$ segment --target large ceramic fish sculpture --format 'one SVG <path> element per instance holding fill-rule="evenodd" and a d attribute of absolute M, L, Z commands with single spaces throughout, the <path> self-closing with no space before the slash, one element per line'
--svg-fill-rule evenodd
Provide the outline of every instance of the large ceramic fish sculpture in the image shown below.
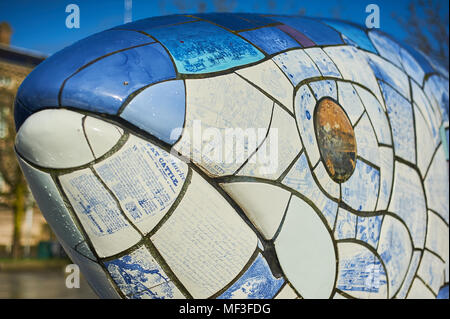
<path fill-rule="evenodd" d="M 125 24 L 90 36 L 58 52 L 39 65 L 22 83 L 15 102 L 16 150 L 19 162 L 39 207 L 71 259 L 77 264 L 100 298 L 436 298 L 449 279 L 448 71 L 414 49 L 401 45 L 378 30 L 368 30 L 342 21 L 249 14 L 201 14 L 156 17 Z"/>

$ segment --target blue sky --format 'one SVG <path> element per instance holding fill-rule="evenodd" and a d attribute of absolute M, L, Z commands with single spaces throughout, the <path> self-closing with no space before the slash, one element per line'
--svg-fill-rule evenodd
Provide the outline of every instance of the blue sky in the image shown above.
<path fill-rule="evenodd" d="M 1 0 L 0 5 L 0 21 L 9 21 L 14 31 L 11 44 L 15 46 L 47 54 L 51 54 L 80 39 L 92 34 L 123 23 L 124 19 L 124 0 L 93 1 L 89 0 L 21 0 L 7 1 Z M 247 12 L 285 14 L 297 14 L 301 8 L 305 8 L 307 16 L 332 17 L 338 13 L 340 18 L 358 23 L 363 25 L 367 15 L 365 9 L 367 5 L 373 3 L 378 5 L 380 9 L 380 26 L 382 30 L 401 40 L 405 38 L 406 33 L 391 15 L 395 13 L 401 15 L 406 12 L 409 0 L 366 0 L 313 0 L 309 1 L 301 0 L 231 0 L 232 12 Z M 218 10 L 214 0 L 132 0 L 132 14 L 133 20 L 154 16 L 176 13 L 197 13 L 200 3 L 205 3 L 205 12 L 213 12 Z M 72 3 L 77 4 L 80 9 L 80 29 L 68 29 L 65 25 L 65 21 L 68 14 L 65 10 L 66 6 Z M 448 12 L 449 5 L 447 0 L 443 0 L 444 9 Z"/>

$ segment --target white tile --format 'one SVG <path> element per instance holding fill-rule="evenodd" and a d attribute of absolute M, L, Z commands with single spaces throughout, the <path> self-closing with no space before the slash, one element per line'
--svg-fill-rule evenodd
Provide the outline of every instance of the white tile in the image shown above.
<path fill-rule="evenodd" d="M 407 296 L 407 299 L 436 299 L 435 295 L 430 291 L 420 279 L 416 278 L 415 278 L 409 292 Z"/>
<path fill-rule="evenodd" d="M 364 111 L 364 107 L 358 94 L 352 84 L 347 82 L 337 81 L 339 103 L 345 111 L 351 122 L 353 126 L 357 121 L 361 115 Z"/>
<path fill-rule="evenodd" d="M 152 230 L 168 211 L 179 195 L 182 188 L 188 172 L 187 164 L 155 145 L 131 134 L 129 139 L 121 149 L 111 156 L 95 165 L 94 168 L 102 180 L 117 198 L 123 211 L 129 219 L 142 233 L 146 234 Z"/>
<path fill-rule="evenodd" d="M 431 209 L 441 216 L 449 224 L 449 182 L 448 163 L 446 160 L 442 144 L 440 145 L 434 157 L 424 181 L 424 186 L 427 198 L 427 204 L 429 209 Z"/>
<path fill-rule="evenodd" d="M 431 133 L 434 140 L 434 144 L 437 145 L 439 142 L 439 132 L 440 122 L 433 108 L 423 90 L 416 84 L 413 82 L 411 83 L 413 99 L 415 103 L 418 107 L 423 117 L 426 122 L 428 128 Z"/>
<path fill-rule="evenodd" d="M 222 183 L 220 185 L 243 210 L 250 220 L 266 239 L 270 240 L 275 234 L 280 224 L 287 206 L 291 193 L 277 186 L 265 183 L 247 182 L 237 182 L 233 183 Z"/>
<path fill-rule="evenodd" d="M 323 97 L 331 97 L 335 100 L 337 100 L 337 91 L 336 82 L 332 80 L 323 80 L 319 81 L 309 82 L 309 84 L 313 92 L 316 99 L 317 100 L 321 99 Z"/>
<path fill-rule="evenodd" d="M 402 48 L 400 48 L 400 53 L 401 63 L 406 73 L 418 83 L 421 84 L 425 75 L 425 73 L 420 65 L 410 53 L 406 50 Z"/>
<path fill-rule="evenodd" d="M 356 237 L 356 231 L 357 215 L 350 212 L 340 207 L 339 208 L 334 233 L 335 239 L 347 239 Z"/>
<path fill-rule="evenodd" d="M 418 250 L 414 250 L 413 253 L 408 270 L 402 285 L 397 294 L 396 293 L 396 298 L 399 299 L 405 299 L 409 289 L 410 289 L 413 280 L 419 265 L 420 260 L 422 253 L 422 252 Z"/>
<path fill-rule="evenodd" d="M 334 248 L 332 239 L 324 224 L 312 207 L 298 197 L 293 196 L 291 200 L 283 226 L 280 233 L 275 240 L 275 248 L 281 267 L 287 278 L 299 293 L 305 298 L 321 299 L 322 298 L 329 298 L 333 290 L 336 272 L 336 254 Z"/>
<path fill-rule="evenodd" d="M 378 200 L 376 210 L 378 211 L 387 209 L 391 193 L 392 188 L 393 170 L 394 164 L 393 155 L 393 151 L 390 147 L 379 147 L 380 159 L 379 166 L 380 164 L 380 192 L 378 196 Z"/>
<path fill-rule="evenodd" d="M 354 85 L 363 103 L 368 115 L 372 122 L 379 142 L 388 145 L 392 145 L 391 131 L 389 125 L 387 115 L 384 108 L 378 101 L 375 96 L 365 89 L 357 85 Z"/>
<path fill-rule="evenodd" d="M 336 288 L 355 298 L 364 299 L 383 299 L 387 298 L 387 281 L 385 269 L 376 255 L 367 248 L 359 244 L 351 242 L 338 242 L 337 247 L 339 254 L 339 262 Z"/>
<path fill-rule="evenodd" d="M 97 253 L 101 257 L 107 257 L 118 253 L 136 244 L 141 238 L 140 234 L 134 229 L 126 219 L 114 199 L 97 178 L 90 169 L 83 169 L 71 173 L 59 176 L 62 187 L 80 221 L 91 241 Z"/>
<path fill-rule="evenodd" d="M 389 294 L 388 298 L 392 298 L 396 293 L 400 287 L 407 272 L 412 253 L 412 244 L 407 230 L 403 224 L 397 219 L 389 215 L 385 215 L 383 220 L 377 252 L 382 259 L 385 265 L 389 282 Z"/>
<path fill-rule="evenodd" d="M 328 47 L 323 49 L 331 58 L 335 63 L 340 71 L 344 79 L 349 80 L 366 87 L 372 91 L 378 99 L 380 103 L 384 103 L 375 77 L 371 68 L 368 63 L 365 53 L 351 46 L 338 46 L 334 47 Z"/>
<path fill-rule="evenodd" d="M 374 211 L 379 190 L 379 171 L 375 168 L 366 164 L 360 160 L 357 160 L 354 172 L 348 180 L 341 184 L 342 200 L 345 203 L 355 210 L 360 211 L 365 211 L 370 212 Z"/>
<path fill-rule="evenodd" d="M 73 218 L 65 205 L 58 189 L 50 175 L 34 168 L 18 157 L 19 164 L 31 190 L 34 198 L 47 222 L 48 222 L 59 241 L 64 243 L 68 247 L 74 248 L 78 244 L 84 241 L 85 238 L 77 227 Z"/>
<path fill-rule="evenodd" d="M 385 58 L 386 60 L 390 61 L 399 67 L 403 67 L 400 61 L 400 49 L 399 45 L 390 39 L 386 36 L 382 35 L 380 32 L 376 31 L 369 32 L 369 37 L 372 42 L 381 56 Z"/>
<path fill-rule="evenodd" d="M 428 218 L 427 233 L 425 247 L 439 255 L 448 265 L 449 255 L 449 228 L 439 216 L 431 211 L 428 211 Z"/>
<path fill-rule="evenodd" d="M 355 138 L 356 138 L 357 151 L 357 155 L 362 158 L 378 166 L 379 166 L 380 162 L 380 157 L 378 143 L 372 125 L 369 120 L 366 112 L 361 118 L 354 129 Z"/>
<path fill-rule="evenodd" d="M 395 163 L 395 171 L 392 195 L 388 210 L 401 218 L 407 226 L 413 240 L 414 248 L 423 248 L 425 241 L 427 215 L 425 198 L 423 192 L 421 180 L 419 176 L 415 170 L 404 164 L 397 161 Z"/>
<path fill-rule="evenodd" d="M 381 58 L 377 55 L 370 53 L 366 52 L 367 57 L 368 55 L 368 60 L 377 78 L 386 82 L 393 87 L 405 97 L 409 100 L 411 99 L 410 92 L 409 81 L 408 77 L 402 70 L 386 60 Z"/>
<path fill-rule="evenodd" d="M 314 170 L 314 174 L 316 177 L 322 188 L 332 197 L 338 199 L 340 194 L 340 189 L 339 184 L 332 180 L 329 175 L 324 166 L 322 161 L 319 161 L 318 165 L 317 166 Z"/>
<path fill-rule="evenodd" d="M 433 108 L 438 124 L 444 119 L 448 121 L 448 115 L 449 87 L 449 80 L 444 78 L 439 75 L 431 75 L 426 81 L 424 85 L 424 90 Z M 446 113 L 446 116 L 441 116 Z"/>
<path fill-rule="evenodd" d="M 232 73 L 211 78 L 186 80 L 187 104 L 185 126 L 181 139 L 173 148 L 181 153 L 190 158 L 211 176 L 220 176 L 233 174 L 255 150 L 267 134 L 273 107 L 273 101 L 236 74 Z M 245 141 L 245 136 L 249 137 L 249 143 Z M 236 133 L 243 133 L 236 138 Z M 233 156 L 234 152 L 239 156 Z"/>
<path fill-rule="evenodd" d="M 207 182 L 199 175 L 193 171 L 192 180 L 183 198 L 171 216 L 151 238 L 152 241 L 173 272 L 194 298 L 206 298 L 216 293 L 235 278 L 247 263 L 257 247 L 257 237 L 225 199 Z"/>
<path fill-rule="evenodd" d="M 310 200 L 313 204 L 320 212 L 322 216 L 326 219 L 330 229 L 333 229 L 334 224 L 337 213 L 338 206 L 337 202 L 326 196 L 318 187 L 313 177 L 304 154 L 303 153 L 290 170 L 283 180 L 282 183 L 293 190 L 298 192 Z"/>
<path fill-rule="evenodd" d="M 296 86 L 301 82 L 305 80 L 313 77 L 317 77 L 321 76 L 321 74 L 314 63 L 309 56 L 305 53 L 303 49 L 293 50 L 278 55 L 272 58 L 272 59 L 288 77 L 292 84 Z"/>
<path fill-rule="evenodd" d="M 416 104 L 414 104 L 414 112 L 415 126 L 417 149 L 417 166 L 423 176 L 424 176 L 431 162 L 432 157 L 434 153 L 436 145 L 433 141 L 433 137 L 431 131 L 430 126 L 428 126 L 422 112 L 421 112 Z"/>
<path fill-rule="evenodd" d="M 302 149 L 302 144 L 299 135 L 295 119 L 280 107 L 275 105 L 273 116 L 268 135 L 256 152 L 250 157 L 248 161 L 237 173 L 238 176 L 252 176 L 275 180 L 285 171 Z"/>
<path fill-rule="evenodd" d="M 91 148 L 96 158 L 98 158 L 103 155 L 111 149 L 118 141 L 123 134 L 123 130 L 117 126 L 113 125 L 109 123 L 89 116 L 87 116 L 84 122 L 84 129 Z"/>
<path fill-rule="evenodd" d="M 315 47 L 313 48 L 308 48 L 304 50 L 308 55 L 314 62 L 319 69 L 323 76 L 325 76 L 341 78 L 341 76 L 337 68 L 334 63 L 325 53 L 321 48 Z"/>
<path fill-rule="evenodd" d="M 275 299 L 297 299 L 298 297 L 298 296 L 292 288 L 287 284 L 283 286 L 283 287 L 277 295 L 276 295 Z"/>
<path fill-rule="evenodd" d="M 66 168 L 79 166 L 91 162 L 94 158 L 83 133 L 82 122 L 83 115 L 76 112 L 60 109 L 53 109 L 49 110 L 45 110 L 35 113 L 28 118 L 21 127 L 18 132 L 15 143 L 18 152 L 26 159 L 39 166 L 51 168 Z"/>
<path fill-rule="evenodd" d="M 284 105 L 289 110 L 293 112 L 293 93 L 294 89 L 293 86 L 286 76 L 272 60 L 269 60 L 251 67 L 240 69 L 235 72 L 252 82 L 256 86 L 260 88 Z"/>
<path fill-rule="evenodd" d="M 436 256 L 428 251 L 424 250 L 423 254 L 417 274 L 432 290 L 437 296 L 440 288 L 444 283 L 444 275 L 445 263 Z"/>
<path fill-rule="evenodd" d="M 320 158 L 320 155 L 317 143 L 314 126 L 314 110 L 316 105 L 316 101 L 311 91 L 307 85 L 302 85 L 296 93 L 294 105 L 297 124 L 303 144 L 305 148 L 312 166 L 314 166 Z"/>

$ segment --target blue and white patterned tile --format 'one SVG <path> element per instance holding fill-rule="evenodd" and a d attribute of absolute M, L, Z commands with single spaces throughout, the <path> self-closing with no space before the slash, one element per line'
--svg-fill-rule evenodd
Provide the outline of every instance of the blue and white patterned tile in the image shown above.
<path fill-rule="evenodd" d="M 427 207 L 420 177 L 414 169 L 397 161 L 395 163 L 395 171 L 392 195 L 388 210 L 401 218 L 407 226 L 412 238 L 414 247 L 417 248 L 424 248 L 426 231 Z"/>
<path fill-rule="evenodd" d="M 166 214 L 180 193 L 188 173 L 188 168 L 186 163 L 153 144 L 135 136 L 131 135 L 126 143 L 117 152 L 101 162 L 94 165 L 94 169 L 103 182 L 111 191 L 117 199 L 123 211 L 130 221 L 144 234 L 150 232 Z"/>
<path fill-rule="evenodd" d="M 275 241 L 275 249 L 282 269 L 285 274 L 287 279 L 304 298 L 329 298 L 333 290 L 336 273 L 336 253 L 334 248 L 332 239 L 324 224 L 312 207 L 304 201 L 293 195 L 281 231 Z M 311 244 L 315 248 L 311 250 Z"/>
<path fill-rule="evenodd" d="M 275 54 L 289 49 L 301 47 L 298 42 L 282 31 L 275 27 L 265 27 L 257 29 L 238 33 L 241 36 L 264 52 L 269 55 Z"/>
<path fill-rule="evenodd" d="M 319 161 L 318 165 L 317 166 L 313 171 L 315 176 L 322 188 L 326 191 L 328 195 L 334 198 L 338 199 L 340 194 L 340 188 L 339 184 L 332 180 L 329 175 L 324 166 L 322 161 Z"/>
<path fill-rule="evenodd" d="M 446 263 L 446 266 L 448 270 L 449 252 L 449 241 L 447 240 L 449 235 L 449 228 L 447 224 L 436 214 L 431 211 L 428 211 L 427 235 L 425 245 L 426 248 L 440 256 Z"/>
<path fill-rule="evenodd" d="M 385 265 L 387 274 L 389 281 L 389 294 L 388 298 L 392 298 L 398 291 L 406 275 L 412 254 L 412 244 L 410 240 L 410 236 L 405 226 L 397 219 L 389 215 L 385 215 L 383 221 L 377 251 Z"/>
<path fill-rule="evenodd" d="M 339 207 L 334 234 L 335 240 L 355 238 L 356 237 L 356 233 L 357 215 L 354 214 L 340 207 Z"/>
<path fill-rule="evenodd" d="M 260 178 L 275 180 L 284 172 L 303 148 L 299 135 L 295 119 L 280 107 L 275 105 L 269 132 L 263 143 L 259 146 L 257 151 L 250 157 L 248 161 L 236 174 L 238 176 L 243 176 L 262 177 Z"/>
<path fill-rule="evenodd" d="M 380 86 L 382 89 L 386 104 L 389 119 L 391 126 L 394 145 L 395 155 L 400 157 L 414 165 L 416 161 L 415 150 L 415 138 L 413 113 L 411 104 L 403 97 L 388 85 L 380 81 Z"/>
<path fill-rule="evenodd" d="M 217 299 L 272 299 L 280 289 L 284 282 L 285 282 L 283 278 L 277 278 L 273 276 L 265 258 L 260 253 L 258 255 L 250 267 L 245 271 L 243 275 L 239 278 L 222 294 Z"/>
<path fill-rule="evenodd" d="M 303 50 L 313 61 L 319 70 L 322 75 L 326 77 L 331 77 L 342 78 L 341 74 L 334 63 L 322 49 L 317 47 L 310 48 Z"/>
<path fill-rule="evenodd" d="M 315 181 L 309 168 L 305 154 L 302 154 L 283 180 L 282 183 L 283 184 L 298 192 L 306 197 L 315 205 L 322 215 L 327 221 L 329 228 L 333 229 L 335 219 L 337 214 L 338 204 L 329 198 L 320 190 Z"/>
<path fill-rule="evenodd" d="M 356 298 L 366 299 L 373 298 L 386 298 L 388 288 L 386 272 L 381 262 L 375 254 L 365 247 L 359 244 L 351 242 L 338 242 L 339 262 L 336 288 Z"/>
<path fill-rule="evenodd" d="M 107 257 L 118 253 L 136 244 L 142 238 L 139 234 L 126 219 L 116 201 L 91 170 L 87 168 L 63 175 L 58 176 L 61 185 L 85 231 L 90 238 L 93 245 L 97 253 L 101 257 Z"/>
<path fill-rule="evenodd" d="M 431 104 L 429 98 L 425 94 L 423 90 L 416 83 L 412 82 L 411 85 L 413 100 L 418 107 L 432 135 L 432 139 L 430 141 L 434 141 L 436 146 L 439 141 L 439 131 L 440 123 Z"/>
<path fill-rule="evenodd" d="M 430 164 L 434 154 L 436 147 L 435 143 L 433 142 L 433 138 L 431 130 L 429 124 L 428 126 L 422 112 L 417 105 L 418 104 L 414 104 L 414 114 L 415 126 L 417 149 L 417 166 L 422 176 L 424 176 Z"/>
<path fill-rule="evenodd" d="M 235 278 L 249 261 L 257 246 L 257 238 L 255 234 L 223 196 L 197 173 L 193 172 L 191 183 L 184 196 L 171 216 L 151 238 L 156 248 L 179 280 L 194 298 L 207 298 L 215 294 Z"/>
<path fill-rule="evenodd" d="M 449 204 L 448 200 L 443 200 L 449 198 L 449 185 L 448 183 L 449 179 L 448 170 L 442 169 L 444 167 L 448 166 L 443 149 L 442 144 L 436 152 L 424 180 L 424 185 L 427 201 L 428 208 L 433 210 L 444 219 L 448 225 L 449 221 Z"/>
<path fill-rule="evenodd" d="M 236 73 L 244 77 L 254 85 L 260 88 L 275 99 L 279 101 L 284 106 L 293 113 L 293 96 L 294 90 L 292 85 L 286 76 L 272 60 L 268 60 L 254 66 L 237 70 Z"/>
<path fill-rule="evenodd" d="M 324 50 L 334 62 L 342 75 L 343 79 L 349 80 L 368 88 L 376 96 L 381 104 L 383 100 L 375 76 L 367 60 L 365 53 L 360 51 L 352 46 L 337 46 L 335 47 L 330 47 L 324 48 Z"/>
<path fill-rule="evenodd" d="M 395 297 L 398 299 L 405 299 L 411 286 L 413 280 L 416 274 L 421 258 L 422 254 L 422 250 L 414 250 L 411 259 L 407 273 L 401 287 L 398 291 Z"/>
<path fill-rule="evenodd" d="M 274 104 L 272 100 L 236 74 L 232 73 L 211 78 L 186 80 L 187 104 L 185 124 L 181 139 L 175 144 L 173 148 L 196 163 L 210 175 L 215 176 L 229 175 L 235 172 L 263 141 L 269 129 L 270 120 Z M 255 143 L 246 143 L 244 138 L 232 138 L 232 143 L 223 143 L 227 138 L 227 131 L 231 128 L 240 128 L 245 133 L 248 128 L 257 135 Z M 238 150 L 237 155 L 234 159 L 234 151 Z"/>
<path fill-rule="evenodd" d="M 353 127 L 361 115 L 364 111 L 364 107 L 363 103 L 353 85 L 347 82 L 337 81 L 339 103 L 345 111 L 351 122 Z"/>
<path fill-rule="evenodd" d="M 365 89 L 359 86 L 355 85 L 355 87 L 365 107 L 367 113 L 373 125 L 373 128 L 377 136 L 378 142 L 388 145 L 392 145 L 391 131 L 389 125 L 387 116 L 385 112 L 385 108 L 378 101 L 375 96 Z"/>
<path fill-rule="evenodd" d="M 323 80 L 319 81 L 309 82 L 309 86 L 310 86 L 317 101 L 323 97 L 331 97 L 335 100 L 337 100 L 337 91 L 336 82 L 332 80 Z"/>
<path fill-rule="evenodd" d="M 396 89 L 400 93 L 409 100 L 411 100 L 408 76 L 400 69 L 391 63 L 385 60 L 374 54 L 366 53 L 368 57 L 368 61 L 375 75 L 378 79 L 383 81 L 387 83 Z"/>
<path fill-rule="evenodd" d="M 320 155 L 315 134 L 314 121 L 314 110 L 316 105 L 316 101 L 311 91 L 306 84 L 300 87 L 295 96 L 294 105 L 297 124 L 302 141 L 307 153 L 312 166 L 314 166 L 320 158 Z"/>
<path fill-rule="evenodd" d="M 233 183 L 222 183 L 220 185 L 241 208 L 249 219 L 267 240 L 272 239 L 279 227 L 291 195 L 291 193 L 277 186 L 268 183 L 248 182 L 235 182 Z"/>
<path fill-rule="evenodd" d="M 97 159 L 102 156 L 110 150 L 119 140 L 123 134 L 123 130 L 117 126 L 90 116 L 87 116 L 84 121 L 83 127 L 87 140 L 95 158 Z"/>
<path fill-rule="evenodd" d="M 426 250 L 423 253 L 423 254 L 417 274 L 432 290 L 435 295 L 437 295 L 440 289 L 444 283 L 445 278 L 444 277 L 445 263 L 435 255 Z"/>
<path fill-rule="evenodd" d="M 302 48 L 301 50 L 294 50 L 282 53 L 272 58 L 272 59 L 288 77 L 294 87 L 304 80 L 315 77 L 319 77 L 322 75 L 314 63 L 311 59 L 305 52 Z"/>
<path fill-rule="evenodd" d="M 426 81 L 423 87 L 426 94 L 433 108 L 438 123 L 441 123 L 442 120 L 449 121 L 448 106 L 449 108 L 449 92 L 447 88 L 449 87 L 449 80 L 441 76 L 437 75 L 431 75 Z"/>
<path fill-rule="evenodd" d="M 409 76 L 414 79 L 415 83 L 422 84 L 425 74 L 425 72 L 421 66 L 418 62 L 406 49 L 402 48 L 400 48 L 400 57 L 403 68 L 408 75 Z"/>
<path fill-rule="evenodd" d="M 136 299 L 144 299 L 148 298 L 155 299 L 184 299 L 185 297 L 173 283 L 158 263 L 144 246 L 142 246 L 132 252 L 113 260 L 105 261 L 104 263 L 113 280 L 121 291 L 127 298 Z"/>
<path fill-rule="evenodd" d="M 377 216 L 363 217 L 358 215 L 356 234 L 356 239 L 360 240 L 367 243 L 375 249 L 377 247 L 379 239 L 382 221 L 383 219 L 383 215 L 375 215 Z"/>
<path fill-rule="evenodd" d="M 344 202 L 352 208 L 358 211 L 372 211 L 375 209 L 377 198 L 380 181 L 380 175 L 377 169 L 368 165 L 360 160 L 357 160 L 355 169 L 351 177 L 345 182 L 341 184 L 342 200 Z"/>
<path fill-rule="evenodd" d="M 366 113 L 365 112 L 357 124 L 354 129 L 357 147 L 357 152 L 358 156 L 374 164 L 379 167 L 380 161 L 380 157 L 378 143 L 373 127 Z"/>
<path fill-rule="evenodd" d="M 400 47 L 397 43 L 392 40 L 387 36 L 377 30 L 373 30 L 368 33 L 369 37 L 376 48 L 380 55 L 388 61 L 392 62 L 398 67 L 402 68 L 401 60 L 399 55 L 400 51 Z"/>
<path fill-rule="evenodd" d="M 391 196 L 393 180 L 394 168 L 394 158 L 393 150 L 389 147 L 379 146 L 380 160 L 379 164 L 380 166 L 380 191 L 378 197 L 377 205 L 376 210 L 379 211 L 386 210 L 388 206 Z"/>

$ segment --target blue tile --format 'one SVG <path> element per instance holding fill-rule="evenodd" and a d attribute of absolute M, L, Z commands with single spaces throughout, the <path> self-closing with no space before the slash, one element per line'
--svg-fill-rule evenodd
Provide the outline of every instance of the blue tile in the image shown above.
<path fill-rule="evenodd" d="M 62 92 L 62 106 L 75 107 L 100 113 L 115 114 L 128 96 L 135 91 L 147 85 L 161 81 L 175 78 L 175 72 L 174 67 L 169 57 L 163 47 L 156 43 L 120 52 L 107 57 L 85 68 L 76 74 L 67 81 Z"/>
<path fill-rule="evenodd" d="M 284 283 L 284 278 L 275 278 L 272 274 L 267 262 L 263 256 L 259 254 L 253 263 L 239 279 L 229 288 L 223 294 L 218 297 L 218 299 L 272 299 Z"/>
<path fill-rule="evenodd" d="M 357 228 L 356 239 L 363 241 L 369 244 L 373 247 L 376 248 L 379 239 L 382 221 L 382 215 L 376 215 L 378 216 L 364 217 L 358 217 Z"/>
<path fill-rule="evenodd" d="M 159 139 L 172 145 L 178 139 L 181 132 L 171 140 L 170 137 L 172 130 L 179 128 L 183 128 L 185 113 L 185 89 L 183 81 L 179 80 L 175 81 L 169 81 L 156 84 L 145 89 L 136 96 L 126 107 L 121 115 L 121 117 L 140 128 L 151 134 Z"/>
<path fill-rule="evenodd" d="M 449 285 L 447 284 L 439 290 L 437 297 L 437 299 L 449 299 Z"/>
<path fill-rule="evenodd" d="M 336 30 L 344 35 L 359 47 L 368 51 L 375 53 L 377 52 L 372 43 L 365 32 L 362 28 L 353 24 L 335 20 L 331 20 L 325 19 L 324 22 L 325 23 L 332 27 Z"/>
<path fill-rule="evenodd" d="M 239 33 L 239 34 L 250 42 L 255 45 L 268 54 L 278 53 L 287 49 L 296 47 L 299 48 L 301 47 L 297 42 L 285 33 L 277 28 L 273 27 L 267 27 L 258 29 Z"/>
<path fill-rule="evenodd" d="M 210 21 L 218 25 L 233 31 L 243 30 L 246 29 L 251 29 L 262 25 L 258 23 L 253 23 L 249 21 L 239 17 L 238 15 L 230 13 L 205 13 L 203 14 L 195 14 L 195 18 L 196 17 Z"/>
<path fill-rule="evenodd" d="M 215 72 L 258 61 L 265 57 L 264 55 L 249 43 L 236 35 L 221 28 L 206 22 L 201 21 L 187 24 L 172 26 L 164 28 L 159 28 L 152 30 L 151 34 L 167 48 L 174 59 L 178 70 L 178 72 L 191 74 Z"/>
<path fill-rule="evenodd" d="M 388 116 L 391 125 L 394 144 L 395 155 L 400 157 L 414 164 L 415 162 L 415 141 L 414 124 L 411 104 L 403 97 L 387 84 L 381 81 L 379 82 L 386 104 Z"/>
<path fill-rule="evenodd" d="M 16 99 L 14 107 L 14 117 L 16 133 L 18 131 L 21 126 L 25 121 L 33 112 L 29 110 L 17 99 Z"/>
<path fill-rule="evenodd" d="M 312 19 L 296 17 L 278 16 L 270 17 L 275 20 L 283 23 L 295 29 L 304 34 L 318 45 L 323 45 L 344 44 L 339 33 L 328 26 L 318 21 Z"/>
<path fill-rule="evenodd" d="M 180 15 L 168 15 L 166 16 L 152 17 L 135 21 L 114 27 L 113 29 L 121 29 L 139 31 L 149 32 L 153 28 L 166 26 L 176 24 L 193 21 L 198 20 L 191 17 Z"/>
<path fill-rule="evenodd" d="M 54 106 L 58 106 L 58 96 L 61 86 L 66 79 L 81 67 L 92 61 L 112 52 L 147 43 L 154 42 L 151 38 L 137 32 L 113 30 L 98 33 L 77 42 L 70 46 L 56 53 L 44 61 L 34 69 L 32 73 L 24 80 L 18 91 L 18 98 L 29 110 L 34 111 L 45 107 Z"/>
<path fill-rule="evenodd" d="M 407 44 L 402 44 L 402 46 L 408 53 L 412 55 L 421 67 L 425 73 L 425 74 L 435 72 L 434 68 L 432 66 L 424 56 L 423 54 L 409 45 Z"/>

